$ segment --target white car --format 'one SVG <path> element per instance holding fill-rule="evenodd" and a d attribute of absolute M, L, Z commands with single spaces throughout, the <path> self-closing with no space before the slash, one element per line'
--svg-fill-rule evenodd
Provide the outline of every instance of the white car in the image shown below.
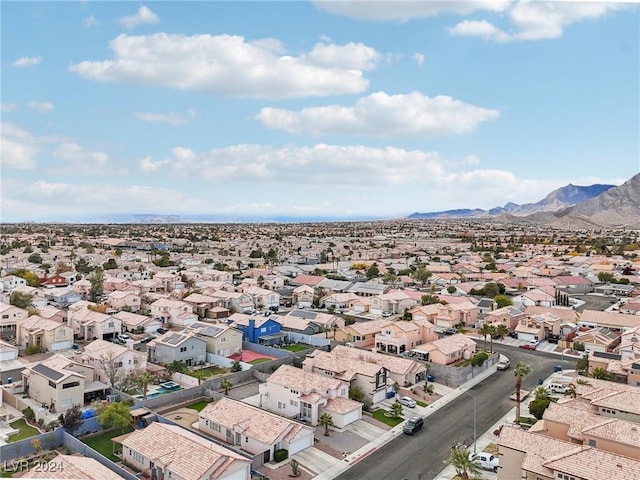
<path fill-rule="evenodd" d="M 406 396 L 402 396 L 398 397 L 397 402 L 403 405 L 411 408 L 415 408 L 417 404 L 415 400 L 413 398 Z"/>
<path fill-rule="evenodd" d="M 385 312 L 382 312 L 382 317 L 387 318 L 387 317 L 391 317 L 392 313 L 387 311 L 383 311 Z"/>
<path fill-rule="evenodd" d="M 476 454 L 470 452 L 469 459 L 475 463 L 481 468 L 489 471 L 497 472 L 499 465 L 499 459 L 490 453 L 486 452 L 480 452 Z"/>

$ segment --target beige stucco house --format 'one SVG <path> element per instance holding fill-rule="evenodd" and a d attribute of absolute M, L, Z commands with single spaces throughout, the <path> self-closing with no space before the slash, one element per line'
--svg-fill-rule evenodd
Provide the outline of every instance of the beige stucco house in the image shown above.
<path fill-rule="evenodd" d="M 73 329 L 66 324 L 43 318 L 37 315 L 33 315 L 23 320 L 18 326 L 18 343 L 22 349 L 33 346 L 39 347 L 40 351 L 44 352 L 62 350 L 71 348 L 73 343 Z"/>

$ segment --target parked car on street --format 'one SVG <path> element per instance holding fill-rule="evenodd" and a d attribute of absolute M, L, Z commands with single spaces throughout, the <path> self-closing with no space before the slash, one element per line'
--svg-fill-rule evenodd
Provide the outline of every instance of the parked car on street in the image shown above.
<path fill-rule="evenodd" d="M 164 334 L 168 332 L 168 329 L 162 327 L 157 329 L 157 333 L 162 334 Z"/>
<path fill-rule="evenodd" d="M 519 346 L 519 348 L 527 350 L 536 350 L 537 348 L 537 344 L 531 343 L 526 343 L 528 344 L 523 344 Z"/>
<path fill-rule="evenodd" d="M 397 402 L 401 404 L 410 408 L 415 408 L 417 404 L 415 400 L 413 398 L 406 396 L 402 396 L 398 397 Z"/>
<path fill-rule="evenodd" d="M 497 364 L 497 370 L 502 371 L 506 370 L 510 367 L 511 363 L 509 359 L 505 356 L 501 356 Z"/>
<path fill-rule="evenodd" d="M 480 452 L 476 454 L 472 453 L 469 456 L 469 460 L 475 462 L 479 467 L 483 469 L 492 471 L 497 472 L 499 464 L 499 459 L 492 454 L 487 452 Z"/>
<path fill-rule="evenodd" d="M 422 417 L 416 415 L 411 417 L 403 426 L 403 432 L 406 434 L 413 435 L 423 428 L 424 422 Z"/>

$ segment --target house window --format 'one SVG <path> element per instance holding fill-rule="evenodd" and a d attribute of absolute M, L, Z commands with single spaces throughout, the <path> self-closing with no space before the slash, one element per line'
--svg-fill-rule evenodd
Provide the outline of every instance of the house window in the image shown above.
<path fill-rule="evenodd" d="M 588 445 L 591 447 L 596 447 L 596 440 L 594 439 L 589 439 L 588 441 Z"/>
<path fill-rule="evenodd" d="M 113 328 L 114 326 L 114 322 L 108 322 L 108 326 L 109 328 Z"/>
<path fill-rule="evenodd" d="M 225 337 L 221 337 L 220 341 L 221 343 L 225 343 L 226 342 L 226 338 Z"/>
<path fill-rule="evenodd" d="M 186 352 L 187 350 L 187 348 L 185 347 L 181 347 L 180 350 L 180 352 Z"/>
<path fill-rule="evenodd" d="M 221 432 L 221 427 L 220 425 L 213 422 L 211 422 L 211 426 L 210 424 L 211 429 L 217 432 Z"/>
<path fill-rule="evenodd" d="M 287 405 L 283 402 L 278 401 L 278 407 L 276 408 L 280 409 L 284 409 L 286 406 Z"/>
<path fill-rule="evenodd" d="M 58 331 L 58 336 L 61 337 L 65 337 L 66 335 L 66 329 L 61 329 L 59 330 Z"/>
<path fill-rule="evenodd" d="M 298 402 L 293 400 L 290 400 L 290 405 L 296 407 L 298 406 Z"/>

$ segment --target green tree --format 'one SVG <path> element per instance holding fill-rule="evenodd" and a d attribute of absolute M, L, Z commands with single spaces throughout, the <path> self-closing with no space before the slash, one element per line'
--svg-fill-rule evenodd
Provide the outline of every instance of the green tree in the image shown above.
<path fill-rule="evenodd" d="M 154 381 L 154 377 L 147 372 L 143 370 L 136 378 L 136 382 L 140 388 L 143 396 L 143 400 L 146 400 L 148 391 L 148 386 Z"/>
<path fill-rule="evenodd" d="M 10 294 L 10 304 L 15 306 L 19 308 L 26 309 L 32 305 L 33 295 L 22 292 L 15 291 Z"/>
<path fill-rule="evenodd" d="M 372 265 L 368 267 L 366 271 L 366 275 L 368 279 L 374 278 L 379 276 L 380 272 L 376 262 L 372 264 Z"/>
<path fill-rule="evenodd" d="M 424 267 L 421 267 L 417 268 L 413 275 L 413 277 L 416 281 L 420 282 L 421 285 L 424 286 L 432 275 L 432 272 L 431 272 Z"/>
<path fill-rule="evenodd" d="M 91 285 L 89 293 L 90 299 L 93 302 L 97 302 L 100 297 L 104 294 L 104 274 L 101 268 L 97 268 L 91 275 L 89 279 Z"/>
<path fill-rule="evenodd" d="M 592 369 L 589 375 L 593 378 L 598 379 L 605 380 L 609 380 L 611 379 L 611 375 L 604 368 L 600 367 L 595 367 L 597 368 Z"/>
<path fill-rule="evenodd" d="M 196 370 L 190 373 L 191 376 L 196 378 L 198 381 L 198 385 L 200 385 L 203 380 L 207 380 L 210 376 L 209 372 L 208 371 L 204 369 L 199 369 L 201 370 Z"/>
<path fill-rule="evenodd" d="M 456 473 L 460 478 L 462 480 L 469 480 L 471 475 L 475 476 L 481 474 L 480 469 L 476 462 L 470 458 L 470 452 L 468 448 L 453 448 L 450 453 L 448 463 L 455 469 Z"/>
<path fill-rule="evenodd" d="M 506 336 L 509 334 L 509 329 L 506 325 L 501 323 L 495 327 L 495 335 L 502 340 Z"/>
<path fill-rule="evenodd" d="M 421 298 L 421 305 L 428 305 L 435 304 L 440 302 L 440 298 L 436 295 L 430 294 L 428 295 L 423 295 Z"/>
<path fill-rule="evenodd" d="M 185 373 L 188 371 L 188 367 L 184 361 L 182 360 L 173 360 L 167 367 L 167 372 L 170 373 L 178 372 L 179 373 Z"/>
<path fill-rule="evenodd" d="M 34 287 L 39 287 L 39 281 L 38 277 L 35 273 L 25 269 L 19 269 L 13 272 L 14 275 L 19 277 L 25 279 L 28 285 Z"/>
<path fill-rule="evenodd" d="M 453 295 L 457 290 L 457 288 L 455 286 L 451 285 L 448 287 L 447 288 L 447 292 L 451 295 Z"/>
<path fill-rule="evenodd" d="M 105 270 L 116 269 L 119 267 L 118 266 L 115 259 L 111 258 L 107 261 L 108 262 L 103 263 L 103 269 Z"/>
<path fill-rule="evenodd" d="M 529 411 L 537 420 L 541 419 L 545 411 L 548 407 L 552 400 L 551 396 L 548 390 L 544 386 L 539 386 L 535 391 L 535 398 L 530 402 L 529 407 Z"/>
<path fill-rule="evenodd" d="M 599 272 L 597 276 L 598 280 L 603 283 L 610 283 L 614 280 L 614 276 L 612 273 L 606 272 Z"/>
<path fill-rule="evenodd" d="M 516 392 L 516 409 L 515 422 L 520 422 L 521 395 L 522 382 L 525 377 L 531 374 L 533 370 L 529 365 L 522 361 L 519 361 L 516 365 L 514 369 L 515 384 Z"/>
<path fill-rule="evenodd" d="M 329 427 L 334 425 L 334 423 L 331 415 L 327 413 L 323 413 L 320 418 L 319 421 L 320 425 L 324 427 L 324 436 L 329 436 Z"/>
<path fill-rule="evenodd" d="M 120 428 L 124 433 L 124 428 L 131 424 L 132 419 L 128 405 L 123 402 L 114 402 L 105 407 L 101 414 L 99 415 L 98 420 L 100 424 L 107 428 L 113 427 Z"/>
<path fill-rule="evenodd" d="M 588 354 L 584 354 L 577 362 L 576 368 L 578 371 L 587 372 L 589 369 L 589 361 Z"/>
<path fill-rule="evenodd" d="M 499 294 L 492 298 L 496 303 L 497 304 L 497 308 L 502 308 L 504 307 L 513 305 L 513 302 L 510 296 Z"/>
<path fill-rule="evenodd" d="M 493 298 L 500 294 L 500 290 L 499 285 L 494 282 L 488 282 L 483 288 L 484 294 L 486 297 Z"/>
<path fill-rule="evenodd" d="M 237 372 L 242 371 L 242 367 L 241 363 L 237 360 L 234 360 L 231 365 L 231 371 L 233 372 Z"/>
<path fill-rule="evenodd" d="M 233 386 L 233 385 L 229 379 L 226 378 L 221 381 L 220 387 L 224 392 L 225 395 L 228 395 L 229 391 Z"/>
<path fill-rule="evenodd" d="M 478 330 L 478 333 L 483 337 L 485 346 L 485 350 L 486 350 L 487 344 L 487 336 L 491 336 L 493 331 L 493 329 L 492 325 L 484 323 Z"/>
<path fill-rule="evenodd" d="M 364 392 L 363 391 L 360 387 L 356 386 L 349 388 L 349 398 L 353 400 L 358 402 L 362 402 L 364 400 L 365 396 Z"/>
<path fill-rule="evenodd" d="M 42 264 L 43 260 L 41 255 L 37 253 L 32 253 L 28 258 L 29 263 Z"/>

